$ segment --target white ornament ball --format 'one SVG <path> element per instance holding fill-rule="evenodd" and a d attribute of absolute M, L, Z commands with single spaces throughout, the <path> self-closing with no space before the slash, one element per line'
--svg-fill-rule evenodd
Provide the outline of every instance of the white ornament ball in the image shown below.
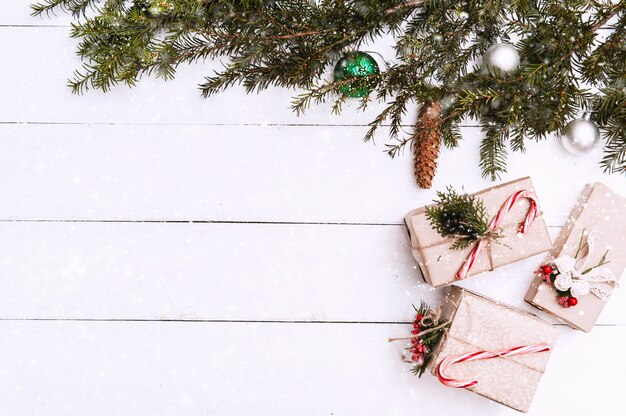
<path fill-rule="evenodd" d="M 495 76 L 502 74 L 508 75 L 514 73 L 520 65 L 520 58 L 516 49 L 511 45 L 507 43 L 496 43 L 486 51 L 483 57 L 483 65 L 488 71 L 490 73 Z"/>
<path fill-rule="evenodd" d="M 591 151 L 599 142 L 601 138 L 600 130 L 594 122 L 584 119 L 576 119 L 566 124 L 561 140 L 563 145 L 566 150 L 573 154 L 582 154 Z"/>

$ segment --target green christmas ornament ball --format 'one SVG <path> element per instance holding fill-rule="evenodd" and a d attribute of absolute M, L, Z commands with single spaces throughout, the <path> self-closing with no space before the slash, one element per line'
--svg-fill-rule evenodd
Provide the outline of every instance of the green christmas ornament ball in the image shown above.
<path fill-rule="evenodd" d="M 337 63 L 334 69 L 334 81 L 340 81 L 354 79 L 351 83 L 340 86 L 341 93 L 355 98 L 363 97 L 369 94 L 376 85 L 374 81 L 359 78 L 371 75 L 378 75 L 380 71 L 377 63 L 371 55 L 359 51 L 355 52 L 350 52 L 344 55 Z"/>

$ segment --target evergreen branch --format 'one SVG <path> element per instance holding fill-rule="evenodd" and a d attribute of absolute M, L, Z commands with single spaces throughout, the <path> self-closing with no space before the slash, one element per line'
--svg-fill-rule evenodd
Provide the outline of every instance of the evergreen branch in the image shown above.
<path fill-rule="evenodd" d="M 443 120 L 441 130 L 442 136 L 442 140 L 445 146 L 450 149 L 458 147 L 459 143 L 462 139 L 460 128 L 457 121 L 453 119 L 448 119 L 444 121 Z"/>
<path fill-rule="evenodd" d="M 487 237 L 489 230 L 489 218 L 483 202 L 479 199 L 472 195 L 464 194 L 459 194 L 453 187 L 447 187 L 445 192 L 441 191 L 437 191 L 437 198 L 434 202 L 434 205 L 426 208 L 426 216 L 429 221 L 431 226 L 443 237 L 452 237 L 454 241 L 450 249 L 456 250 L 463 249 L 476 241 L 477 239 Z"/>
<path fill-rule="evenodd" d="M 399 11 L 403 11 L 408 8 L 411 8 L 423 5 L 424 4 L 424 0 L 417 0 L 419 1 L 414 1 L 403 3 L 386 10 L 385 13 L 387 15 L 395 13 Z"/>
<path fill-rule="evenodd" d="M 374 98 L 386 104 L 380 114 L 372 121 L 364 139 L 373 140 L 380 126 L 390 121 L 388 152 L 393 158 L 413 139 L 401 135 L 409 99 L 421 103 L 430 100 L 454 102 L 451 108 L 445 108 L 440 128 L 444 145 L 454 149 L 462 138 L 458 125 L 466 116 L 480 121 L 485 133 L 480 148 L 482 174 L 494 179 L 505 171 L 507 143 L 514 152 L 524 152 L 526 140 L 541 140 L 561 130 L 580 111 L 591 111 L 591 118 L 601 129 L 605 142 L 602 166 L 607 172 L 626 173 L 626 105 L 624 99 L 626 80 L 626 0 L 612 2 L 537 0 L 492 1 L 325 0 L 314 3 L 304 0 L 38 0 L 32 7 L 33 15 L 49 15 L 58 11 L 74 15 L 71 35 L 79 40 L 77 52 L 84 63 L 68 82 L 75 94 L 92 89 L 109 90 L 118 84 L 134 86 L 145 74 L 171 80 L 179 65 L 224 58 L 224 68 L 206 77 L 200 88 L 205 97 L 228 88 L 242 86 L 248 93 L 274 86 L 302 89 L 291 106 L 299 114 L 313 104 L 333 99 L 332 112 L 340 112 L 347 97 L 340 95 L 340 83 L 324 80 L 328 70 L 342 55 L 384 35 L 393 39 L 397 63 L 387 64 L 384 72 L 376 78 L 377 94 L 362 98 L 356 109 L 364 109 Z M 521 61 L 520 69 L 510 76 L 489 74 L 474 64 L 497 39 L 507 40 L 510 33 L 516 34 Z M 613 31 L 602 41 L 596 33 L 603 27 Z M 592 84 L 597 90 L 587 90 L 583 83 Z"/>
<path fill-rule="evenodd" d="M 89 8 L 95 8 L 95 5 L 102 0 L 43 0 L 42 2 L 33 4 L 31 7 L 33 16 L 50 15 L 56 8 L 64 12 L 69 13 L 76 17 L 84 15 Z"/>
<path fill-rule="evenodd" d="M 506 172 L 506 149 L 505 144 L 509 131 L 505 128 L 498 128 L 491 125 L 489 126 L 483 126 L 483 131 L 487 132 L 481 142 L 480 151 L 481 160 L 480 165 L 483 177 L 488 177 L 494 181 L 498 179 L 502 173 Z"/>

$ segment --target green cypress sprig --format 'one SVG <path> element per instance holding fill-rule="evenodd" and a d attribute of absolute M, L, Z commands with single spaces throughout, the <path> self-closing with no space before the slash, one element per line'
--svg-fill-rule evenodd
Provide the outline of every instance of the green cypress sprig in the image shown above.
<path fill-rule="evenodd" d="M 486 237 L 489 233 L 488 215 L 482 200 L 472 195 L 464 194 L 460 194 L 452 187 L 447 187 L 445 191 L 438 191 L 435 205 L 426 208 L 426 216 L 433 228 L 443 237 L 452 237 L 454 241 L 451 247 L 454 250 L 465 248 L 479 239 Z"/>

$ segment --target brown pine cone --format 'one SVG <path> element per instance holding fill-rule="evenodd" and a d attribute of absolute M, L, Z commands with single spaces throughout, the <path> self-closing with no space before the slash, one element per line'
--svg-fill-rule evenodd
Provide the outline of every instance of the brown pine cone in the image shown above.
<path fill-rule="evenodd" d="M 412 140 L 414 152 L 414 168 L 417 185 L 423 189 L 430 189 L 436 171 L 441 141 L 441 105 L 439 101 L 429 101 L 424 103 L 420 109 Z"/>

